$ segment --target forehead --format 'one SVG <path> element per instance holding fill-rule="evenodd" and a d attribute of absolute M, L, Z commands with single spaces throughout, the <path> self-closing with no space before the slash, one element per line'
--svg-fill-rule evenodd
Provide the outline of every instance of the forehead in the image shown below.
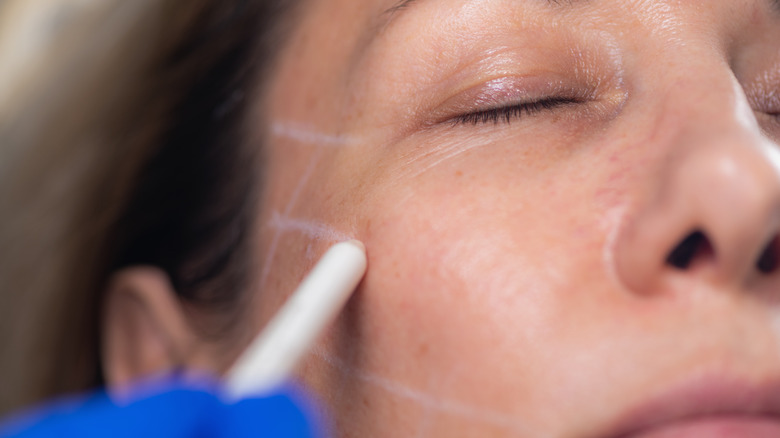
<path fill-rule="evenodd" d="M 445 11 L 489 9 L 498 7 L 503 9 L 520 10 L 527 12 L 538 12 L 544 10 L 557 13 L 619 10 L 651 13 L 672 12 L 678 7 L 691 6 L 701 10 L 703 5 L 709 8 L 730 7 L 734 9 L 743 9 L 749 6 L 759 6 L 772 11 L 776 14 L 780 14 L 780 0 L 710 0 L 706 2 L 690 2 L 686 0 L 308 0 L 306 10 L 314 15 L 321 16 L 329 15 L 336 20 L 330 20 L 331 23 L 362 19 L 363 23 L 375 26 L 375 30 L 380 30 L 386 25 L 406 15 L 416 13 L 420 9 Z M 328 10 L 333 14 L 327 14 Z"/>
<path fill-rule="evenodd" d="M 471 38 L 499 30 L 505 33 L 524 31 L 528 24 L 543 27 L 548 32 L 571 30 L 577 24 L 601 30 L 616 30 L 620 37 L 631 37 L 637 35 L 637 27 L 644 28 L 651 37 L 663 38 L 680 31 L 679 27 L 699 24 L 700 28 L 725 20 L 745 23 L 739 18 L 750 17 L 754 21 L 780 16 L 780 0 L 709 0 L 703 3 L 684 0 L 306 0 L 293 36 L 293 57 L 299 57 L 306 53 L 317 69 L 336 68 L 345 61 L 350 66 L 357 64 L 362 56 L 379 41 L 386 42 L 391 50 L 411 41 L 421 42 L 425 37 L 456 29 L 460 37 Z M 720 26 L 727 31 L 729 26 Z"/>
<path fill-rule="evenodd" d="M 314 113 L 336 115 L 331 108 L 344 108 L 361 97 L 359 84 L 374 76 L 373 88 L 388 70 L 416 70 L 427 73 L 437 68 L 431 64 L 464 62 L 467 52 L 477 57 L 498 48 L 528 44 L 539 46 L 565 37 L 579 39 L 586 34 L 591 41 L 608 38 L 638 53 L 640 46 L 670 47 L 676 45 L 694 46 L 700 43 L 711 46 L 713 34 L 725 39 L 736 39 L 748 32 L 760 32 L 769 20 L 776 21 L 780 15 L 779 0 L 710 0 L 706 2 L 683 0 L 317 0 L 305 0 L 288 46 L 283 51 L 275 83 L 270 88 L 277 98 L 270 97 L 280 111 L 290 117 L 303 118 Z M 412 78 L 406 75 L 403 86 Z M 339 128 L 328 124 L 329 131 Z M 554 44 L 560 48 L 567 44 Z"/>
<path fill-rule="evenodd" d="M 550 23 L 573 21 L 590 21 L 607 18 L 613 25 L 636 25 L 638 21 L 645 26 L 667 27 L 674 21 L 716 15 L 745 15 L 750 12 L 759 18 L 772 15 L 780 17 L 780 0 L 710 0 L 703 3 L 684 0 L 308 0 L 303 9 L 303 19 L 297 31 L 309 35 L 319 34 L 315 41 L 320 45 L 328 45 L 330 49 L 352 43 L 359 49 L 369 46 L 377 37 L 385 34 L 399 22 L 414 21 L 412 32 L 425 33 L 434 32 L 448 21 L 477 18 L 508 19 L 512 18 L 527 21 L 535 19 L 550 20 Z"/>

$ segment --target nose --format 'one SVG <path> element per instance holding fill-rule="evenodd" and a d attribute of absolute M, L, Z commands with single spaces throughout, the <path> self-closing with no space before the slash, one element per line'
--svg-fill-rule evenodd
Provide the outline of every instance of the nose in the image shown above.
<path fill-rule="evenodd" d="M 671 279 L 684 275 L 722 287 L 745 287 L 756 276 L 770 276 L 778 271 L 780 265 L 778 235 L 780 224 L 780 170 L 777 146 L 760 134 L 757 124 L 741 92 L 736 92 L 737 97 L 714 111 L 692 108 L 689 116 L 682 120 L 660 122 L 657 129 L 668 129 L 661 144 L 644 145 L 663 152 L 643 184 L 648 190 L 631 210 L 615 243 L 614 252 L 615 269 L 624 286 L 636 292 L 647 293 L 667 290 L 675 284 Z"/>

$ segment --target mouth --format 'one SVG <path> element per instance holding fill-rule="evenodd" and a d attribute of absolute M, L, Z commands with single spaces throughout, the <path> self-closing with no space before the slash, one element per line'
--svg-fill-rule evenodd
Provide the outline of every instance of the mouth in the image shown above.
<path fill-rule="evenodd" d="M 780 438 L 780 383 L 757 385 L 751 385 L 740 381 L 718 378 L 699 380 L 674 389 L 635 408 L 628 411 L 604 437 L 615 438 L 729 438 L 735 437 L 748 438 Z"/>

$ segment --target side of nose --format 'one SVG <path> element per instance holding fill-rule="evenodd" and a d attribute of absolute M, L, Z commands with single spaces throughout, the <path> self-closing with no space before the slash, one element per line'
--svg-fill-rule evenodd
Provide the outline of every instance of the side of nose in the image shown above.
<path fill-rule="evenodd" d="M 649 192 L 628 216 L 615 244 L 614 260 L 617 273 L 624 286 L 636 292 L 650 293 L 668 288 L 672 277 L 682 275 L 694 276 L 715 286 L 744 287 L 755 276 L 769 276 L 779 271 L 777 234 L 780 229 L 780 170 L 777 146 L 760 134 L 757 127 L 734 115 L 734 108 L 725 108 L 718 120 L 693 114 L 690 120 L 668 124 L 676 127 L 676 131 L 664 137 L 667 144 L 647 145 L 664 149 L 664 159 L 658 161 L 648 181 Z"/>

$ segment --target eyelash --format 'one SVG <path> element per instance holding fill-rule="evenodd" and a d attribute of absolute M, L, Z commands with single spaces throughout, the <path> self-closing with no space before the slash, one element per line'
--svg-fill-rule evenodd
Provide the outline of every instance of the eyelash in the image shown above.
<path fill-rule="evenodd" d="M 509 124 L 512 120 L 516 120 L 528 116 L 533 116 L 545 111 L 552 111 L 564 106 L 581 103 L 578 99 L 563 97 L 551 97 L 535 101 L 508 106 L 484 110 L 457 116 L 452 120 L 455 125 L 465 124 L 476 125 L 491 123 L 496 125 L 500 123 L 505 123 Z"/>

